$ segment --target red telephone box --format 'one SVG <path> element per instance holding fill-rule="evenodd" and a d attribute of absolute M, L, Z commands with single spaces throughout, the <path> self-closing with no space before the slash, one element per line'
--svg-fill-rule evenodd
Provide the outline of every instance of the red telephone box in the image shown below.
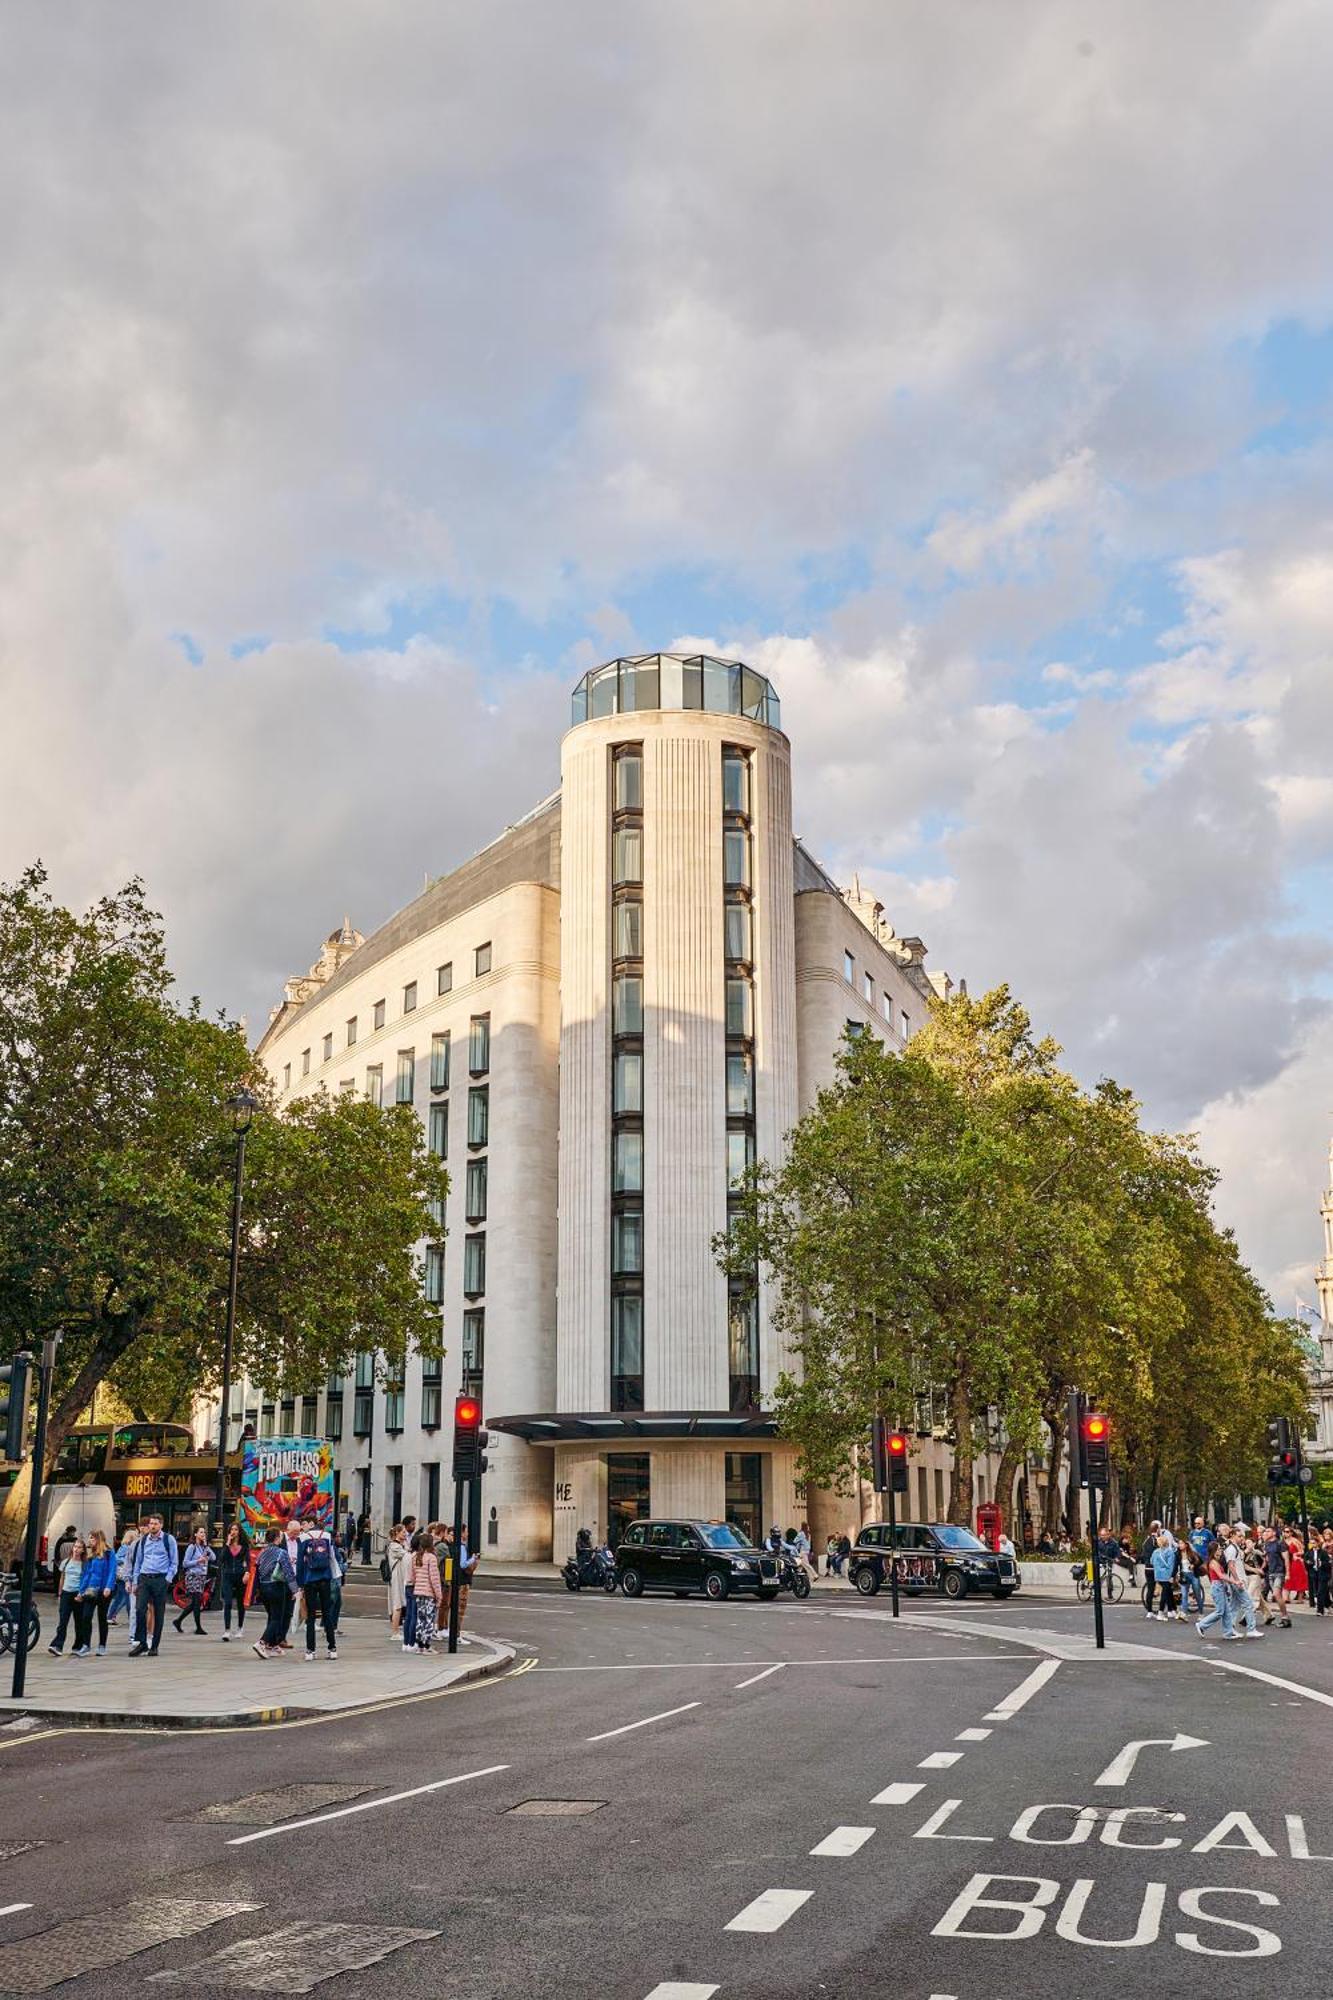
<path fill-rule="evenodd" d="M 976 1533 L 992 1552 L 997 1552 L 999 1539 L 1003 1529 L 1003 1511 L 997 1502 L 987 1502 L 979 1505 L 976 1509 Z"/>

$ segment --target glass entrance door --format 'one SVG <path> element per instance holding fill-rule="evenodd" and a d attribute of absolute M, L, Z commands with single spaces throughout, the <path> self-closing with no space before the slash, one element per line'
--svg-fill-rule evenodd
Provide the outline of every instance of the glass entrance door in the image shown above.
<path fill-rule="evenodd" d="M 647 1517 L 650 1511 L 650 1460 L 648 1454 L 608 1454 L 608 1539 L 614 1551 L 632 1521 Z"/>
<path fill-rule="evenodd" d="M 726 1453 L 725 1515 L 728 1523 L 758 1546 L 763 1540 L 762 1511 L 762 1453 Z"/>

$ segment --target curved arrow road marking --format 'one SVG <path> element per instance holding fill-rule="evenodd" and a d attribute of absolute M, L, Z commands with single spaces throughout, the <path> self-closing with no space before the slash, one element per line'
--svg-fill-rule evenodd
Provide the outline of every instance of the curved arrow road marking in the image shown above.
<path fill-rule="evenodd" d="M 1094 1782 L 1098 1786 L 1123 1786 L 1131 1776 L 1140 1753 L 1150 1747 L 1164 1747 L 1173 1752 L 1209 1746 L 1208 1742 L 1180 1732 L 1168 1739 L 1145 1739 L 1130 1742 L 1101 1773 Z"/>

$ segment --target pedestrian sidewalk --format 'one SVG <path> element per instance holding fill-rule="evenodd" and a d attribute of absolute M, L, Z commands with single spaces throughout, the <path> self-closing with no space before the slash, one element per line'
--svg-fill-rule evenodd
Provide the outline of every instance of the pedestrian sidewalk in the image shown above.
<path fill-rule="evenodd" d="M 105 1658 L 51 1658 L 44 1642 L 28 1661 L 24 1699 L 0 1698 L 0 1727 L 17 1715 L 70 1724 L 179 1728 L 248 1726 L 351 1711 L 407 1699 L 500 1672 L 514 1660 L 513 1648 L 473 1636 L 466 1637 L 453 1657 L 440 1647 L 427 1655 L 407 1654 L 379 1620 L 348 1618 L 338 1627 L 338 1659 L 328 1660 L 321 1640 L 317 1659 L 305 1661 L 302 1629 L 293 1628 L 293 1650 L 277 1660 L 262 1660 L 251 1648 L 260 1624 L 225 1645 L 215 1625 L 202 1637 L 167 1629 L 160 1656 L 129 1658 L 127 1637 L 117 1632 Z M 0 1660 L 5 1690 L 10 1686 L 12 1656 Z"/>
<path fill-rule="evenodd" d="M 1020 1564 L 1022 1598 L 1077 1602 L 1076 1583 L 1070 1572 L 1072 1559 L 1051 1562 Z M 489 1582 L 528 1583 L 541 1588 L 561 1587 L 562 1567 L 554 1563 L 484 1560 L 477 1573 L 476 1584 L 483 1591 Z M 813 1588 L 818 1593 L 856 1593 L 848 1578 L 821 1574 L 814 1579 Z M 354 1566 L 349 1573 L 349 1580 L 356 1585 L 384 1587 L 375 1568 Z"/>

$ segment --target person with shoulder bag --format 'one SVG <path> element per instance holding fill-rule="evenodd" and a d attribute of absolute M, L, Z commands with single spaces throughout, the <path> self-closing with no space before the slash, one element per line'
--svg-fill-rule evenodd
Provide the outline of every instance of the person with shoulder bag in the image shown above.
<path fill-rule="evenodd" d="M 407 1563 L 406 1532 L 401 1523 L 391 1528 L 384 1561 L 384 1566 L 391 1640 L 400 1640 L 406 1602 L 405 1591 Z"/>
<path fill-rule="evenodd" d="M 279 1657 L 283 1649 L 282 1638 L 290 1618 L 296 1583 L 295 1571 L 281 1531 L 274 1526 L 266 1531 L 265 1545 L 260 1553 L 256 1570 L 256 1589 L 268 1615 L 263 1637 L 254 1643 L 253 1650 L 263 1659 Z"/>
<path fill-rule="evenodd" d="M 415 1650 L 422 1653 L 430 1652 L 437 1629 L 443 1590 L 439 1565 L 430 1536 L 423 1533 L 414 1538 L 411 1575 L 416 1614 Z"/>

